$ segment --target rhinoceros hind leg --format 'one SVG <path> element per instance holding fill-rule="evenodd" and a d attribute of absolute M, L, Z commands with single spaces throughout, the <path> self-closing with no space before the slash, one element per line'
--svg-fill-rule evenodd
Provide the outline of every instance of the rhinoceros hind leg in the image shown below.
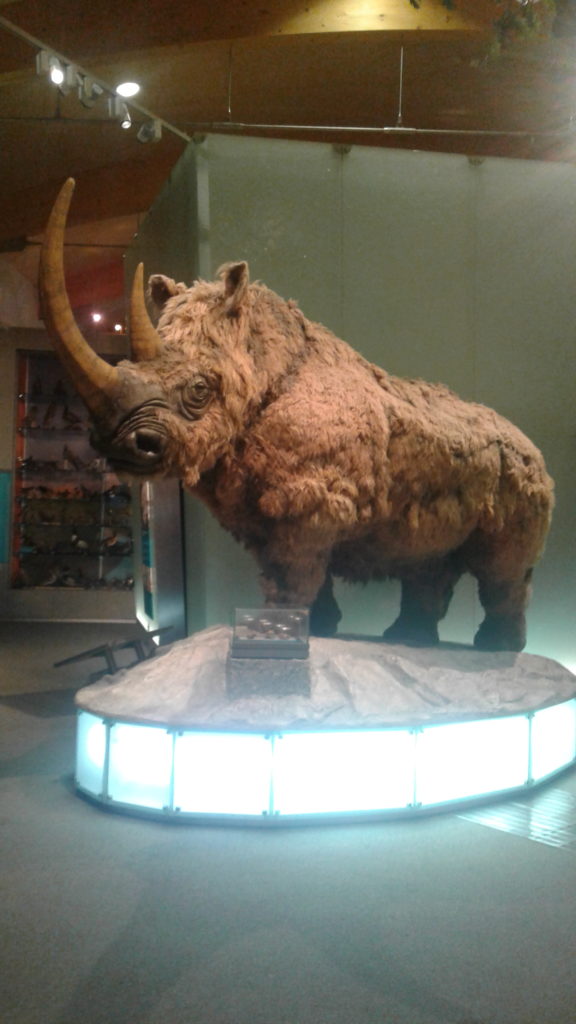
<path fill-rule="evenodd" d="M 409 575 L 403 576 L 400 614 L 396 620 L 383 634 L 384 642 L 413 646 L 433 646 L 439 643 L 438 623 L 446 614 L 453 592 L 453 587 L 462 573 L 453 560 L 447 559 L 443 561 L 432 562 L 411 570 Z"/>
<path fill-rule="evenodd" d="M 526 641 L 526 627 L 525 616 L 522 614 L 509 619 L 496 619 L 485 618 L 474 637 L 474 646 L 479 650 L 496 652 L 497 651 L 509 651 L 518 652 L 524 649 Z"/>
<path fill-rule="evenodd" d="M 309 626 L 311 635 L 319 637 L 330 637 L 336 633 L 342 614 L 334 596 L 332 578 L 329 572 L 310 608 Z"/>
<path fill-rule="evenodd" d="M 526 642 L 526 628 L 525 609 L 529 598 L 532 570 L 528 570 L 522 579 L 517 581 L 499 581 L 479 580 L 479 597 L 485 612 L 485 617 L 478 630 L 474 639 L 474 646 L 480 650 L 491 651 L 522 651 Z"/>

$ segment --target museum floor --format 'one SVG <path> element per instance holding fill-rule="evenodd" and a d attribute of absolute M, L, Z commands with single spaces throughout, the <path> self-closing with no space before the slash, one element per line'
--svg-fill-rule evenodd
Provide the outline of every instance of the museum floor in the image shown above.
<path fill-rule="evenodd" d="M 105 641 L 137 633 L 137 627 L 0 623 L 0 928 L 0 1019 L 3 1024 L 404 1024 L 576 1024 L 576 815 L 561 827 L 545 807 L 576 808 L 576 771 L 559 777 L 528 800 L 514 801 L 522 828 L 509 829 L 494 815 L 489 825 L 457 813 L 378 824 L 264 830 L 167 824 L 109 814 L 76 796 L 72 785 L 74 729 L 73 692 L 99 664 L 77 663 L 54 670 L 53 662 Z"/>

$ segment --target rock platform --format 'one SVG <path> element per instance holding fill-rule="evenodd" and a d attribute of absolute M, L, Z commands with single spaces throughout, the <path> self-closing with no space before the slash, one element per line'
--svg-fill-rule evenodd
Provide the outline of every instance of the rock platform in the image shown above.
<path fill-rule="evenodd" d="M 80 690 L 75 698 L 78 708 L 103 717 L 173 727 L 257 731 L 404 727 L 524 713 L 557 704 L 576 696 L 576 676 L 554 660 L 526 653 L 485 653 L 463 645 L 443 644 L 433 648 L 411 648 L 356 636 L 325 639 L 311 638 L 309 659 L 305 662 L 270 659 L 234 659 L 232 665 L 229 655 L 232 628 L 218 625 L 161 649 L 154 658 Z"/>

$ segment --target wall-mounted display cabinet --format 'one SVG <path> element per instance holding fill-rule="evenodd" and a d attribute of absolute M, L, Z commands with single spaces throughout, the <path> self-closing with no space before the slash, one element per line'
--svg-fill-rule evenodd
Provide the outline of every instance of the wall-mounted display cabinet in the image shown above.
<path fill-rule="evenodd" d="M 90 427 L 86 410 L 62 372 L 59 362 L 50 352 L 18 352 L 12 531 L 12 550 L 10 580 L 12 588 L 54 588 L 92 590 L 131 590 L 133 586 L 131 492 L 130 486 L 120 481 L 90 443 Z"/>

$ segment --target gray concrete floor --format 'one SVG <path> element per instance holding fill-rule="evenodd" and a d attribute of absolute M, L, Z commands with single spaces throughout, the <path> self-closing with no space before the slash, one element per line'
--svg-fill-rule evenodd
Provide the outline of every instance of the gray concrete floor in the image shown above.
<path fill-rule="evenodd" d="M 76 677 L 39 692 L 37 675 L 47 660 L 46 634 L 33 629 L 12 660 L 20 682 L 6 683 L 7 660 L 2 659 L 4 696 L 0 701 L 0 1020 L 4 1024 L 447 1024 L 576 1024 L 576 847 L 559 848 L 493 829 L 452 814 L 378 824 L 262 830 L 160 823 L 110 814 L 76 796 L 73 786 L 74 735 L 73 686 L 83 685 L 89 666 L 75 666 Z M 87 635 L 80 626 L 75 638 L 65 626 L 61 640 L 51 631 L 50 662 L 82 648 Z M 551 785 L 576 795 L 576 776 L 569 772 Z"/>

